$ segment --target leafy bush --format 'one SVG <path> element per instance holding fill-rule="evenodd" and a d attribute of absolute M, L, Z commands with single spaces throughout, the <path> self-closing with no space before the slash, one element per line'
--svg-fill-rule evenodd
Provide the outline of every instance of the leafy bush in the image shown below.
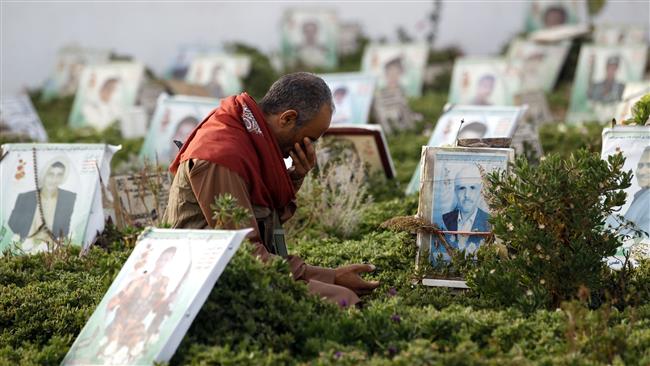
<path fill-rule="evenodd" d="M 605 228 L 605 221 L 625 200 L 626 195 L 623 190 L 631 185 L 631 172 L 622 171 L 625 158 L 620 154 L 609 157 L 607 161 L 601 160 L 599 155 L 581 149 L 565 161 L 558 155 L 552 155 L 541 161 L 538 166 L 532 166 L 523 158 L 517 159 L 512 168 L 513 174 L 509 175 L 505 172 L 495 172 L 487 175 L 488 190 L 487 201 L 492 213 L 491 222 L 496 236 L 508 252 L 504 255 L 497 254 L 494 249 L 486 249 L 479 257 L 478 267 L 470 278 L 470 285 L 483 296 L 494 299 L 499 304 L 517 304 L 528 309 L 542 307 L 557 308 L 562 301 L 577 298 L 579 290 L 599 294 L 605 289 L 609 270 L 602 258 L 614 255 L 622 241 L 616 230 Z"/>
<path fill-rule="evenodd" d="M 624 122 L 627 124 L 631 124 L 644 125 L 649 121 L 650 115 L 650 94 L 646 94 L 633 106 L 632 111 L 632 118 Z"/>

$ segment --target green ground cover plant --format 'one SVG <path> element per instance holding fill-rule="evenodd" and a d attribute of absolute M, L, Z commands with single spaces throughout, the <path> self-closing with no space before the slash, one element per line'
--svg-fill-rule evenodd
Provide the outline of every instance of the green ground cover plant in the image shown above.
<path fill-rule="evenodd" d="M 599 232 L 597 223 L 620 198 L 617 193 L 630 178 L 620 167 L 620 160 L 602 162 L 595 153 L 599 151 L 602 126 L 588 123 L 582 126 L 549 125 L 542 128 L 541 137 L 547 156 L 535 166 L 520 159 L 514 168 L 516 178 L 491 175 L 495 229 L 509 257 L 505 259 L 487 249 L 472 271 L 472 290 L 460 291 L 418 286 L 419 274 L 415 269 L 416 235 L 382 228 L 381 224 L 391 218 L 416 214 L 417 196 L 405 197 L 402 192 L 419 160 L 421 145 L 425 144 L 446 99 L 445 91 L 428 91 L 422 98 L 410 100 L 412 109 L 424 117 L 415 131 L 405 131 L 387 139 L 397 170 L 397 180 L 389 184 L 371 180 L 366 192 L 373 200 L 365 201 L 353 231 L 325 230 L 315 219 L 287 238 L 290 251 L 311 264 L 332 267 L 349 263 L 370 262 L 378 268 L 366 278 L 380 280 L 382 285 L 357 308 L 342 310 L 309 294 L 304 283 L 292 281 L 287 263 L 279 259 L 265 265 L 252 255 L 252 247 L 244 244 L 229 264 L 169 364 L 176 365 L 556 365 L 650 365 L 650 263 L 642 261 L 636 269 L 615 273 L 596 265 L 596 256 L 610 253 L 617 243 L 615 235 Z M 23 257 L 9 255 L 0 258 L 0 365 L 58 365 L 130 254 L 140 229 L 118 230 L 110 225 L 89 251 L 82 256 L 78 248 L 65 246 L 52 252 Z M 122 144 L 124 149 L 115 156 L 114 167 L 129 161 L 138 151 L 143 140 L 122 140 L 116 128 L 104 133 L 66 128 L 71 98 L 42 103 L 34 92 L 35 105 L 53 142 L 83 141 Z M 545 243 L 569 258 L 566 262 L 534 260 L 535 242 Z M 577 241 L 553 241 L 563 218 L 581 220 L 573 230 Z M 585 213 L 574 217 L 551 198 L 581 204 Z M 580 245 L 589 258 L 571 257 L 561 245 Z M 267 64 L 263 56 L 256 55 L 253 68 L 264 70 Z M 566 271 L 577 274 L 564 283 L 559 276 Z M 259 91 L 273 78 L 259 79 Z M 225 208 L 228 202 L 216 200 L 215 207 Z M 224 223 L 234 218 L 222 213 Z M 309 212 L 298 213 L 307 221 Z M 526 199 L 507 198 L 523 194 Z M 255 52 L 241 47 L 241 52 Z"/>

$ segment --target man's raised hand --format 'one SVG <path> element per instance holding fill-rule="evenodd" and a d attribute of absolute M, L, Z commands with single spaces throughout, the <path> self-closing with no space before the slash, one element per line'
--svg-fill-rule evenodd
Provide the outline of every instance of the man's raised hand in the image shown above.
<path fill-rule="evenodd" d="M 298 143 L 294 143 L 294 149 L 289 153 L 292 160 L 292 165 L 289 169 L 289 173 L 293 181 L 294 180 L 302 180 L 306 175 L 316 164 L 316 155 L 314 147 L 310 139 L 306 137 L 303 140 L 304 144 L 304 148 Z"/>

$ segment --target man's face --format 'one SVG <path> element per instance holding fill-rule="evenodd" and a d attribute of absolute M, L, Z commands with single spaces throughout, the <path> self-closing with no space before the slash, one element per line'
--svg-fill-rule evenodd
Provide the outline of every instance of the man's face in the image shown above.
<path fill-rule="evenodd" d="M 303 27 L 303 32 L 304 38 L 306 43 L 311 45 L 316 44 L 317 38 L 318 28 L 316 24 L 314 23 L 306 23 Z"/>
<path fill-rule="evenodd" d="M 564 24 L 566 21 L 566 16 L 564 12 L 558 9 L 550 9 L 545 15 L 544 19 L 544 23 L 545 27 L 552 27 Z"/>
<path fill-rule="evenodd" d="M 641 157 L 638 163 L 636 171 L 636 175 L 638 183 L 641 188 L 650 188 L 650 150 L 646 150 Z"/>
<path fill-rule="evenodd" d="M 100 98 L 102 102 L 106 103 L 110 102 L 110 101 L 117 86 L 117 82 L 110 82 L 105 85 L 104 85 L 100 91 Z"/>
<path fill-rule="evenodd" d="M 399 84 L 400 79 L 402 75 L 402 70 L 400 67 L 395 65 L 396 66 L 390 66 L 386 68 L 385 72 L 387 84 L 392 87 L 398 86 Z"/>
<path fill-rule="evenodd" d="M 479 201 L 481 189 L 481 183 L 480 178 L 460 176 L 455 179 L 455 192 L 458 203 L 458 207 L 462 214 L 465 215 L 471 214 L 476 208 Z"/>
<path fill-rule="evenodd" d="M 164 269 L 174 256 L 174 252 L 168 251 L 169 252 L 164 252 L 158 259 L 156 262 L 155 271 L 160 271 Z"/>
<path fill-rule="evenodd" d="M 611 80 L 615 79 L 618 69 L 618 64 L 614 63 L 608 63 L 606 67 L 606 78 L 610 80 Z"/>
<path fill-rule="evenodd" d="M 489 98 L 493 91 L 494 87 L 494 80 L 490 78 L 482 78 L 479 82 L 477 88 L 477 97 L 481 99 L 487 100 Z"/>
<path fill-rule="evenodd" d="M 44 188 L 50 191 L 57 189 L 63 182 L 65 175 L 65 169 L 61 167 L 52 167 L 51 165 L 48 169 L 44 178 Z"/>
<path fill-rule="evenodd" d="M 321 108 L 315 117 L 311 121 L 307 121 L 303 126 L 297 128 L 295 124 L 297 112 L 293 110 L 289 110 L 272 116 L 267 117 L 272 132 L 278 142 L 279 146 L 284 158 L 288 158 L 291 151 L 295 149 L 295 144 L 297 143 L 303 146 L 305 136 L 313 142 L 317 141 L 325 132 L 329 128 L 332 116 L 332 110 L 330 106 L 325 103 Z"/>

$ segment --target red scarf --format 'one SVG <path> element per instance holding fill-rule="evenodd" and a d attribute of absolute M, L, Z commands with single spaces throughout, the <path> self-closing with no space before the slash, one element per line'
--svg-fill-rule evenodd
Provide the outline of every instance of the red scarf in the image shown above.
<path fill-rule="evenodd" d="M 295 197 L 295 191 L 284 163 L 278 143 L 268 127 L 263 115 L 253 98 L 246 93 L 222 99 L 220 106 L 216 109 L 198 126 L 192 132 L 170 166 L 170 171 L 175 174 L 181 162 L 194 158 L 209 161 L 227 168 L 238 174 L 247 183 L 252 204 L 282 211 Z"/>

